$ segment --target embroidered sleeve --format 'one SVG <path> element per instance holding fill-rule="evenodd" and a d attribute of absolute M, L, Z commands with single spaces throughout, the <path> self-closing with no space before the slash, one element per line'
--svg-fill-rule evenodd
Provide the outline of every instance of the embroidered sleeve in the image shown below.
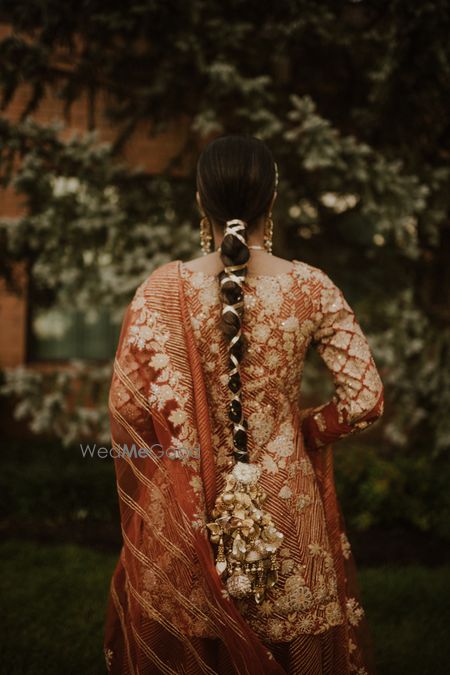
<path fill-rule="evenodd" d="M 302 429 L 306 445 L 312 449 L 321 447 L 371 425 L 383 414 L 384 398 L 384 388 L 365 336 L 351 308 L 344 297 L 342 292 L 324 272 L 320 271 L 319 278 L 317 315 L 318 319 L 313 334 L 311 343 L 316 349 L 333 377 L 335 392 L 330 401 L 304 412 L 302 420 Z"/>

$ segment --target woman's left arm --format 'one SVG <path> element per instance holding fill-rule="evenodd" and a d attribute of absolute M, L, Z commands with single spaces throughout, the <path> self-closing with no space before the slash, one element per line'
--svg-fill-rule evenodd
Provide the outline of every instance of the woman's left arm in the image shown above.
<path fill-rule="evenodd" d="M 322 270 L 318 270 L 318 301 L 317 312 L 319 319 L 315 327 L 311 344 L 315 347 L 331 374 L 335 385 L 335 392 L 330 401 L 306 411 L 301 418 L 301 426 L 306 445 L 312 449 L 316 449 L 370 426 L 384 413 L 384 388 L 367 340 L 351 308 L 342 292 Z"/>

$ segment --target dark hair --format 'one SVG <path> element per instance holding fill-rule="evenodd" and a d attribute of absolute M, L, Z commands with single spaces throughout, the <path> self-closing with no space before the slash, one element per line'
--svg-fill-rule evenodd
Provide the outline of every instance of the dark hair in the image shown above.
<path fill-rule="evenodd" d="M 239 461 L 248 462 L 247 435 L 248 424 L 243 415 L 239 366 L 247 347 L 247 341 L 241 331 L 244 303 L 243 283 L 250 254 L 246 237 L 262 216 L 267 214 L 276 188 L 276 166 L 271 152 L 262 140 L 248 135 L 226 135 L 218 138 L 208 144 L 201 153 L 197 165 L 197 189 L 207 218 L 226 230 L 221 245 L 221 257 L 225 268 L 219 275 L 222 305 L 221 328 L 229 341 L 229 374 L 228 387 L 232 393 L 228 414 L 233 426 L 234 458 Z M 230 224 L 231 219 L 238 221 Z"/>

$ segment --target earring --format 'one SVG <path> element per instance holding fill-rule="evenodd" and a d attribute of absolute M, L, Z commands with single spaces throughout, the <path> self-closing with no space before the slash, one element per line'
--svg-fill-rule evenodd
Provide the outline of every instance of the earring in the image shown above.
<path fill-rule="evenodd" d="M 201 219 L 200 224 L 200 243 L 204 256 L 212 251 L 212 247 L 211 245 L 213 238 L 212 236 L 211 225 L 207 217 L 206 216 Z"/>
<path fill-rule="evenodd" d="M 264 247 L 268 253 L 272 253 L 272 246 L 273 228 L 273 224 L 272 215 L 271 212 L 265 222 L 264 229 Z"/>

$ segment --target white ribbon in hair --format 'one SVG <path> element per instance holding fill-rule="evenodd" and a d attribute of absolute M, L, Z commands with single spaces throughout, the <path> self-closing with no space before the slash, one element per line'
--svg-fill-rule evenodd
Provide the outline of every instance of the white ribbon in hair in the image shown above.
<path fill-rule="evenodd" d="M 224 236 L 230 235 L 236 236 L 243 244 L 247 245 L 245 238 L 239 232 L 246 229 L 246 222 L 242 220 L 238 219 L 232 219 L 227 221 L 226 220 L 226 225 L 225 229 Z"/>

